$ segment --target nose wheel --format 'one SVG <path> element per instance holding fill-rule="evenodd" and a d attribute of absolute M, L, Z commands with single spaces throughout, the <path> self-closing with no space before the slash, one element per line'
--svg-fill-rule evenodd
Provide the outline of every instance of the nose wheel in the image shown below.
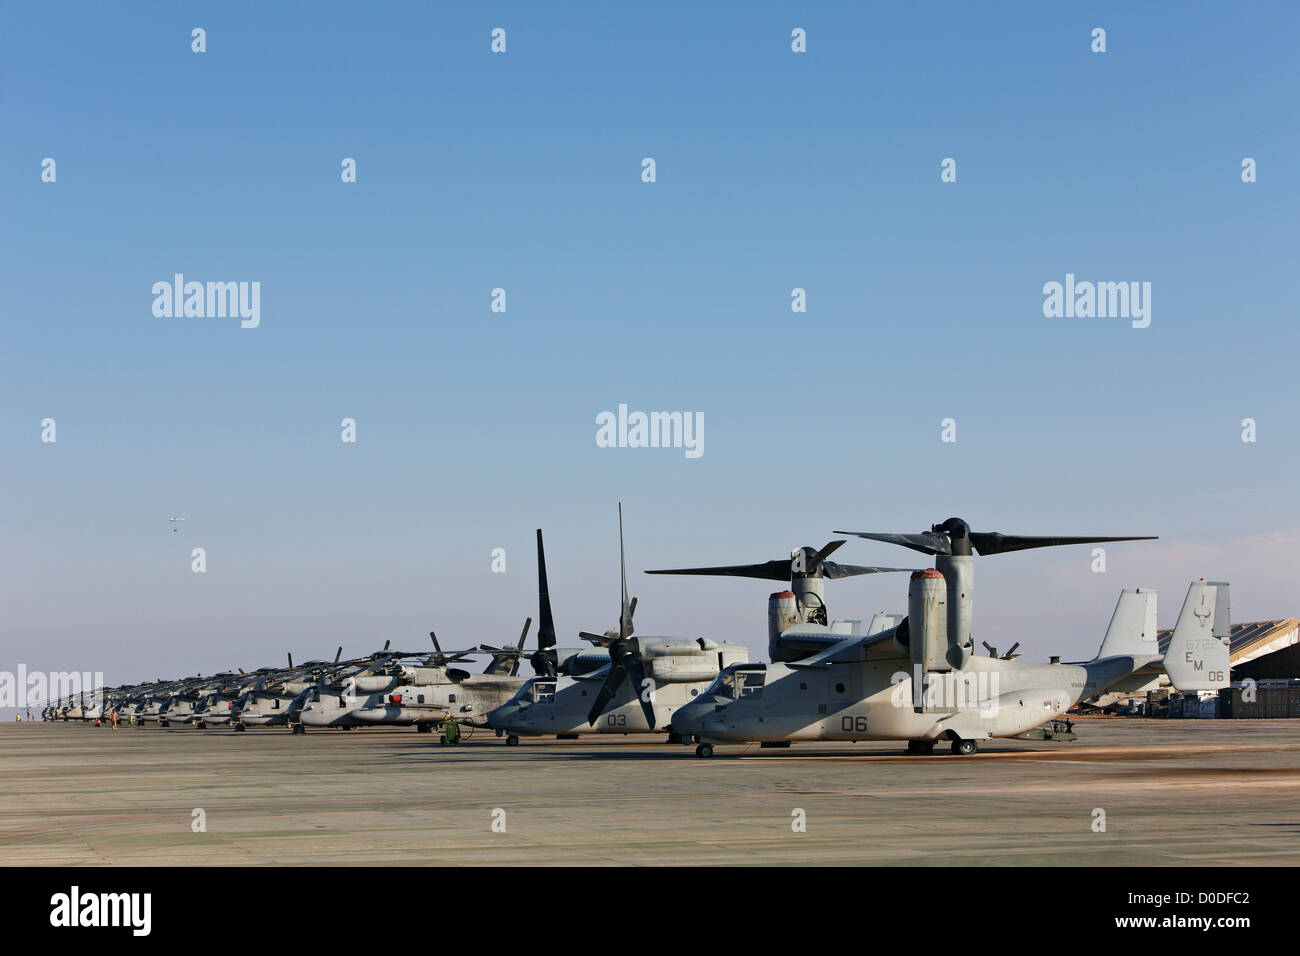
<path fill-rule="evenodd" d="M 697 757 L 708 758 L 713 756 L 713 747 L 711 744 L 703 743 L 698 745 L 695 752 Z"/>
<path fill-rule="evenodd" d="M 506 737 L 506 744 L 510 746 L 517 746 L 519 742 L 519 737 L 512 734 Z"/>
<path fill-rule="evenodd" d="M 967 756 L 976 753 L 978 747 L 975 740 L 963 739 L 953 740 L 951 747 L 953 753 L 957 755 Z"/>

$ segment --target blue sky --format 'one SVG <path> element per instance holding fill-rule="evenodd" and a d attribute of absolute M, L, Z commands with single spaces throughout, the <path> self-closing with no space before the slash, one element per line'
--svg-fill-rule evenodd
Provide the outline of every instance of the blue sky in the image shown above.
<path fill-rule="evenodd" d="M 907 4 L 562 5 L 278 5 L 257 4 L 11 7 L 1 30 L 4 347 L 0 355 L 0 667 L 103 670 L 110 682 L 244 665 L 423 641 L 430 627 L 457 645 L 511 638 L 536 605 L 532 529 L 546 528 L 560 634 L 610 626 L 617 617 L 616 502 L 625 502 L 630 568 L 759 561 L 830 540 L 832 529 L 919 530 L 956 513 L 982 531 L 1161 535 L 1160 544 L 1114 547 L 1106 575 L 1091 574 L 1087 548 L 981 561 L 975 636 L 1022 643 L 1032 657 L 1093 652 L 1121 586 L 1160 587 L 1162 624 L 1173 620 L 1189 579 L 1231 577 L 1237 619 L 1300 614 L 1286 562 L 1299 540 L 1293 477 L 1300 460 L 1295 395 L 1296 128 L 1295 5 Z M 764 648 L 766 583 L 635 577 L 642 632 L 705 634 Z M 1041 288 L 1064 277 L 1152 283 L 1152 326 L 1138 331 L 1122 319 L 1044 319 Z M 180 271 L 191 279 L 260 281 L 262 322 L 153 316 L 151 285 Z M 706 451 L 597 448 L 594 417 L 618 407 L 703 412 Z M 905 605 L 905 580 L 885 577 L 833 585 L 831 612 L 861 617 Z M 909 553 L 855 540 L 839 556 L 851 562 L 914 564 Z M 190 548 L 207 549 L 207 574 L 190 573 Z M 357 419 L 357 444 L 339 441 L 342 417 Z M 507 53 L 489 52 L 492 28 L 507 29 Z M 957 443 L 939 442 L 942 418 L 957 419 Z M 940 183 L 942 158 L 957 159 L 957 183 Z M 790 52 L 792 28 L 807 30 L 808 53 Z M 340 182 L 342 158 L 357 159 L 358 182 Z M 1092 28 L 1107 29 L 1107 53 L 1090 52 Z M 57 420 L 58 443 L 40 443 L 43 418 Z M 207 53 L 191 53 L 191 28 L 207 30 Z M 792 288 L 807 289 L 808 312 L 791 313 Z M 1258 442 L 1240 441 L 1242 418 L 1258 420 Z M 489 311 L 494 287 L 507 289 L 507 313 Z M 507 549 L 507 573 L 490 572 L 494 547 Z M 57 160 L 57 183 L 41 182 L 42 158 Z M 1258 182 L 1240 180 L 1245 156 L 1258 161 Z M 657 182 L 640 181 L 645 156 L 656 159 Z"/>

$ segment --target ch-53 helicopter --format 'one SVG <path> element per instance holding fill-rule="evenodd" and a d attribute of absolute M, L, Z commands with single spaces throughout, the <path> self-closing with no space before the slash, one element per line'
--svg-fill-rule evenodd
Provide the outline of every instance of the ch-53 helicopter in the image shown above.
<path fill-rule="evenodd" d="M 340 662 L 343 648 L 338 647 L 334 661 L 308 661 L 296 668 L 291 653 L 286 654 L 288 668 L 263 668 L 254 673 L 252 681 L 234 702 L 231 708 L 231 725 L 237 733 L 252 727 L 287 727 L 290 707 L 297 697 L 323 679 L 327 672 L 359 664 L 353 661 Z"/>
<path fill-rule="evenodd" d="M 1098 657 L 1085 665 L 1036 664 L 1005 657 L 973 655 L 973 557 L 1040 547 L 1150 538 L 1043 537 L 971 532 L 967 523 L 955 517 L 920 534 L 841 533 L 897 544 L 935 556 L 935 568 L 912 573 L 907 618 L 878 634 L 831 642 L 823 651 L 794 661 L 737 665 L 722 673 L 706 692 L 675 715 L 670 730 L 697 743 L 697 755 L 711 757 L 715 742 L 742 741 L 784 746 L 795 740 L 907 740 L 910 753 L 930 753 L 938 740 L 949 740 L 954 754 L 974 754 L 981 739 L 1017 736 L 1062 714 L 1083 696 L 1124 677 L 1150 661 L 1155 640 L 1153 592 L 1124 592 Z M 1205 686 L 1225 686 L 1228 672 L 1209 674 L 1226 649 L 1215 651 L 1188 630 L 1198 626 L 1213 641 L 1208 622 L 1214 619 L 1218 588 L 1200 581 L 1192 586 L 1179 623 L 1187 622 L 1172 657 L 1185 658 Z M 828 636 L 824 624 L 795 624 L 795 631 Z"/>
<path fill-rule="evenodd" d="M 619 512 L 621 591 L 621 607 L 618 627 L 600 634 L 583 631 L 579 635 L 597 646 L 594 654 L 576 656 L 526 682 L 508 702 L 487 714 L 488 724 L 511 745 L 517 744 L 520 736 L 556 735 L 559 739 L 572 739 L 584 734 L 609 733 L 623 734 L 652 732 L 667 725 L 675 711 L 695 697 L 725 668 L 748 660 L 748 647 L 700 637 L 633 636 L 636 599 L 628 600 L 621 506 Z M 540 633 L 555 634 L 549 593 L 541 529 L 537 531 Z"/>
<path fill-rule="evenodd" d="M 389 645 L 358 665 L 323 676 L 296 697 L 289 708 L 288 721 L 294 733 L 302 733 L 307 726 L 353 728 L 368 726 L 414 726 L 419 733 L 444 728 L 450 719 L 469 728 L 485 725 L 485 714 L 509 700 L 526 680 L 518 675 L 525 639 L 533 621 L 528 618 L 516 644 L 502 647 L 486 645 L 444 653 L 434 632 L 430 632 L 434 652 L 389 651 Z M 558 657 L 553 632 L 538 631 L 539 648 L 527 657 L 537 673 L 553 671 Z M 456 665 L 469 661 L 474 654 L 491 657 L 484 671 L 476 674 Z M 460 739 L 443 734 L 443 743 Z"/>

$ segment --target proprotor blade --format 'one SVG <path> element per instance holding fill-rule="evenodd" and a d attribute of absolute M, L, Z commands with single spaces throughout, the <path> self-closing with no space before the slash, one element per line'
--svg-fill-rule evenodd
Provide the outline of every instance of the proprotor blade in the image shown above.
<path fill-rule="evenodd" d="M 1013 551 L 1037 548 L 1084 544 L 1144 540 L 1157 540 L 1156 536 L 1092 537 L 1006 535 L 994 532 L 970 532 L 971 544 L 979 555 L 990 555 Z"/>
<path fill-rule="evenodd" d="M 649 729 L 654 731 L 656 722 L 653 704 L 646 697 L 645 678 L 638 647 L 625 659 L 626 673 L 646 718 Z"/>
<path fill-rule="evenodd" d="M 632 619 L 633 613 L 629 605 L 626 572 L 622 513 L 620 501 L 618 508 L 619 514 L 620 557 L 621 589 L 621 602 L 619 632 L 620 638 L 625 638 L 631 635 L 634 629 Z"/>
<path fill-rule="evenodd" d="M 931 555 L 951 553 L 951 546 L 947 535 L 940 532 L 902 533 L 884 533 L 835 531 L 834 534 L 844 534 L 898 545 Z"/>
<path fill-rule="evenodd" d="M 621 662 L 612 651 L 610 669 L 593 703 L 588 715 L 588 724 L 593 726 L 617 691 L 625 675 Z"/>
<path fill-rule="evenodd" d="M 828 579 L 836 579 L 865 574 L 900 572 L 910 572 L 917 569 L 869 566 L 846 565 L 827 561 L 822 564 L 822 575 Z"/>
<path fill-rule="evenodd" d="M 542 531 L 538 528 L 536 532 L 537 542 L 539 600 L 539 626 L 537 634 L 539 649 L 532 659 L 533 668 L 537 673 L 550 676 L 555 674 L 557 665 L 557 655 L 554 649 L 556 644 L 556 635 L 548 586 Z"/>
<path fill-rule="evenodd" d="M 740 576 L 773 580 L 788 580 L 791 573 L 791 559 L 785 559 L 756 564 L 693 568 L 652 570 L 644 572 L 650 574 L 713 575 L 717 576 Z"/>

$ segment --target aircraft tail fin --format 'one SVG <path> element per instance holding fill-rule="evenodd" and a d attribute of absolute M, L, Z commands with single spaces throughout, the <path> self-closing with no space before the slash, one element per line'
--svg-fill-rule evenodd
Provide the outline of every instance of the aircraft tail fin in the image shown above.
<path fill-rule="evenodd" d="M 1164 670 L 1177 691 L 1215 690 L 1230 685 L 1229 656 L 1230 610 L 1228 600 L 1228 584 L 1224 582 L 1207 582 L 1200 580 L 1191 584 L 1164 658 Z"/>
<path fill-rule="evenodd" d="M 1155 658 L 1159 656 L 1156 621 L 1157 603 L 1157 593 L 1154 589 L 1123 589 L 1118 601 L 1109 626 L 1097 655 L 1098 660 L 1118 656 Z"/>

